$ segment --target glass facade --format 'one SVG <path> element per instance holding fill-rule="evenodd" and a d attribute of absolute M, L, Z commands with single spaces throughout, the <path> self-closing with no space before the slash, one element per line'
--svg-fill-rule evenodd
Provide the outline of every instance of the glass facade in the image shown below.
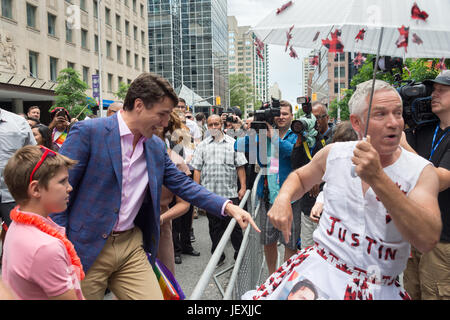
<path fill-rule="evenodd" d="M 222 105 L 228 105 L 228 37 L 227 14 L 227 4 L 226 0 L 181 0 L 182 52 L 183 50 L 183 80 L 185 85 L 207 100 L 210 104 L 214 105 L 215 103 L 213 96 L 221 96 Z"/>
<path fill-rule="evenodd" d="M 149 36 L 149 49 L 150 71 L 159 74 L 167 79 L 176 90 L 183 84 L 205 99 L 211 104 L 215 104 L 214 96 L 221 96 L 222 105 L 228 105 L 228 41 L 227 0 L 148 0 Z"/>
<path fill-rule="evenodd" d="M 149 65 L 150 71 L 159 74 L 168 80 L 174 88 L 180 88 L 183 82 L 181 44 L 181 35 L 180 31 L 181 25 L 180 16 L 181 18 L 180 4 L 180 0 L 148 0 L 148 11 L 149 27 L 148 31 L 149 43 Z"/>

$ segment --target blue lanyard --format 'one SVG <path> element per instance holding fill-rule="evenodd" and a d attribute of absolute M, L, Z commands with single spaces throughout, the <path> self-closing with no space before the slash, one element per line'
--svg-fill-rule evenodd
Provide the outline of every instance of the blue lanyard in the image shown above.
<path fill-rule="evenodd" d="M 446 130 L 437 143 L 435 144 L 436 139 L 439 128 L 439 124 L 438 124 L 435 130 L 435 132 L 433 138 L 431 149 L 431 151 L 429 159 L 431 162 L 431 159 L 435 151 L 438 147 L 443 139 L 447 134 L 448 133 L 448 129 L 446 129 Z"/>

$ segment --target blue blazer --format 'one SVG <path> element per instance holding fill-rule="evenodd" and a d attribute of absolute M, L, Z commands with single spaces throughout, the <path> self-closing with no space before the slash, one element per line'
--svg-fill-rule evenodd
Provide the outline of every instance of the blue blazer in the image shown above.
<path fill-rule="evenodd" d="M 67 210 L 61 213 L 56 213 L 51 216 L 55 222 L 66 228 L 66 233 L 69 239 L 74 245 L 83 265 L 85 272 L 89 270 L 102 249 L 117 220 L 121 204 L 122 174 L 122 157 L 120 136 L 117 115 L 109 117 L 77 122 L 71 129 L 69 134 L 60 151 L 61 154 L 78 161 L 77 165 L 69 171 L 69 181 L 73 188 L 71 193 Z M 227 199 L 216 195 L 196 183 L 185 174 L 177 169 L 167 154 L 163 141 L 157 135 L 146 140 L 144 151 L 146 159 L 149 182 L 144 201 L 134 222 L 143 231 L 143 242 L 145 251 L 151 253 L 153 259 L 156 257 L 160 233 L 160 201 L 162 184 L 175 194 L 194 205 L 219 216 L 223 205 Z"/>

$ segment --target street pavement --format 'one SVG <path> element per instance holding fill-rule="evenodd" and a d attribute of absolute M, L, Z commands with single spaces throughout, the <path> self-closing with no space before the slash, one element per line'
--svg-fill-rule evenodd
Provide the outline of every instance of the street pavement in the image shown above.
<path fill-rule="evenodd" d="M 175 276 L 187 298 L 188 299 L 191 295 L 212 255 L 210 252 L 211 248 L 211 241 L 209 235 L 208 220 L 206 216 L 199 214 L 198 219 L 194 219 L 193 222 L 194 233 L 196 240 L 192 244 L 195 250 L 199 251 L 201 253 L 199 257 L 195 257 L 187 255 L 182 255 L 182 264 L 176 265 L 175 272 Z M 211 278 L 201 299 L 210 300 L 221 300 L 222 296 L 213 279 Z M 214 274 L 218 273 L 230 266 L 234 263 L 233 254 L 234 256 L 234 251 L 229 240 L 225 250 L 226 259 L 224 264 L 216 269 Z M 230 271 L 219 277 L 218 276 L 218 281 L 225 292 L 226 286 L 231 275 L 232 269 Z"/>

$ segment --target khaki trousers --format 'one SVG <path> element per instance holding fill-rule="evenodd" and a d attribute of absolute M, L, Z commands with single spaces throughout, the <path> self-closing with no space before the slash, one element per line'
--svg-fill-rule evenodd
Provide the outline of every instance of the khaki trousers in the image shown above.
<path fill-rule="evenodd" d="M 140 229 L 136 227 L 135 228 L 115 236 L 110 235 L 107 240 L 104 247 L 92 266 L 88 271 L 85 278 L 81 283 L 81 287 L 85 298 L 89 300 L 103 300 L 107 286 L 119 300 L 162 300 L 163 298 L 161 290 L 151 265 L 148 260 L 143 247 L 142 233 Z"/>
<path fill-rule="evenodd" d="M 404 287 L 413 300 L 450 300 L 450 243 L 439 242 L 434 249 L 427 253 L 422 254 L 412 247 L 412 258 L 408 259 L 407 267 L 404 272 Z"/>

